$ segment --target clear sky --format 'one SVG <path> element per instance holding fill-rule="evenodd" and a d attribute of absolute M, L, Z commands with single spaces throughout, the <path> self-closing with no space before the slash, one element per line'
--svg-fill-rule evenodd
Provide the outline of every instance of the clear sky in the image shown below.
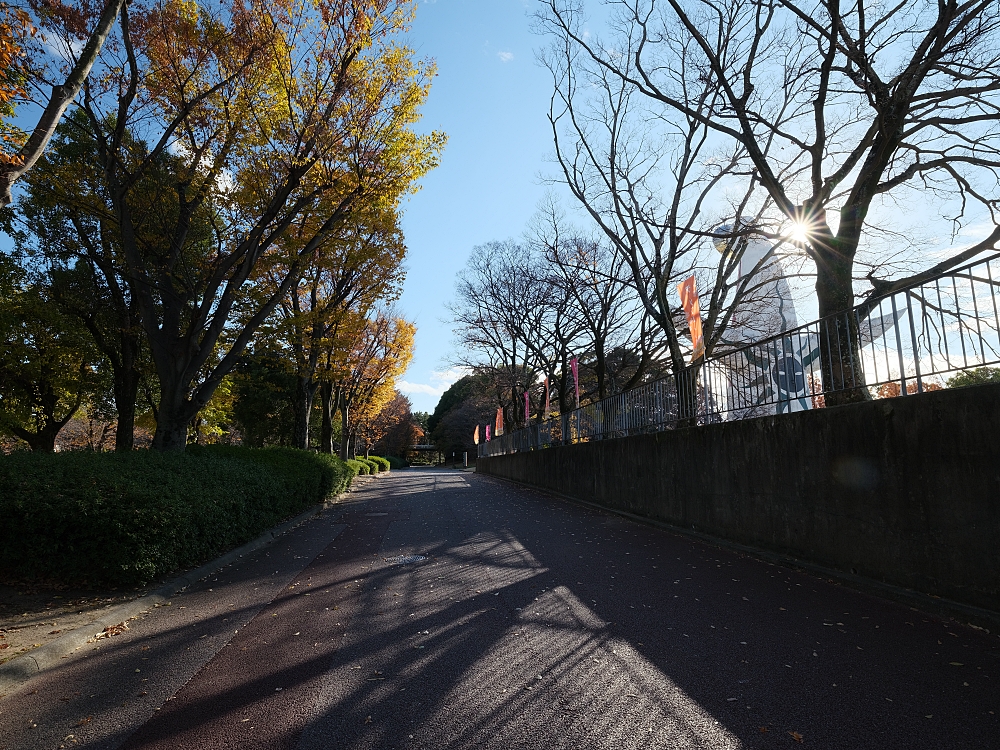
<path fill-rule="evenodd" d="M 534 50 L 545 42 L 530 31 L 532 0 L 427 0 L 420 3 L 409 41 L 420 56 L 435 59 L 439 69 L 424 110 L 422 130 L 445 130 L 449 138 L 440 166 L 423 179 L 421 191 L 406 203 L 403 227 L 409 248 L 407 281 L 398 310 L 417 325 L 414 361 L 397 386 L 412 400 L 414 410 L 432 412 L 441 394 L 461 373 L 448 372 L 453 340 L 445 306 L 452 296 L 455 273 L 464 265 L 472 247 L 493 240 L 519 236 L 548 188 L 539 178 L 552 170 L 550 132 L 546 116 L 551 85 L 549 74 L 535 62 Z"/>

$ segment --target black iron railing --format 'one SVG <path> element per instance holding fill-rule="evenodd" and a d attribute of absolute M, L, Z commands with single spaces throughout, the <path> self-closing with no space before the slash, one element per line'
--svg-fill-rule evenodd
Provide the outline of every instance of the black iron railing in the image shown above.
<path fill-rule="evenodd" d="M 949 377 L 966 370 L 1000 363 L 1000 307 L 997 290 L 1000 283 L 1000 258 L 1000 253 L 893 293 L 868 300 L 852 310 L 803 325 L 746 345 L 732 345 L 687 369 L 521 429 L 511 430 L 479 445 L 479 456 L 490 456 L 576 442 L 628 436 L 690 426 L 819 408 L 830 402 L 909 395 L 942 388 Z"/>

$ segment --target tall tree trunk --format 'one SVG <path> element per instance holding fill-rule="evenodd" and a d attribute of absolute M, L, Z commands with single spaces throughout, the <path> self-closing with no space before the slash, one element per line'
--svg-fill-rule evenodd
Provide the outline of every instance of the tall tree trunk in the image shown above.
<path fill-rule="evenodd" d="M 675 380 L 677 392 L 678 412 L 678 427 L 691 427 L 697 425 L 698 405 L 698 380 L 699 366 L 688 366 L 675 369 Z"/>
<path fill-rule="evenodd" d="M 117 414 L 117 420 L 115 436 L 115 452 L 123 453 L 132 451 L 134 446 L 134 433 L 136 406 L 139 385 L 138 377 L 132 372 L 124 383 L 115 382 L 114 395 Z"/>
<path fill-rule="evenodd" d="M 161 372 L 160 381 L 160 398 L 157 410 L 157 424 L 152 443 L 152 449 L 164 452 L 183 451 L 187 443 L 188 426 L 191 420 L 197 413 L 198 409 L 196 405 L 188 401 L 185 385 L 181 382 L 181 377 L 166 379 Z"/>
<path fill-rule="evenodd" d="M 120 371 L 114 371 L 114 397 L 117 415 L 115 452 L 132 452 L 134 445 L 134 430 L 137 399 L 141 374 L 137 370 L 138 362 L 139 343 L 135 336 L 123 332 L 121 339 L 121 348 Z"/>
<path fill-rule="evenodd" d="M 866 386 L 856 317 L 853 313 L 854 301 L 852 270 L 852 255 L 837 251 L 838 243 L 833 241 L 829 250 L 823 248 L 816 253 L 817 280 L 816 285 L 820 319 L 820 341 L 823 385 L 826 405 L 830 406 L 872 400 Z"/>
<path fill-rule="evenodd" d="M 320 449 L 322 453 L 333 454 L 333 415 L 335 410 L 334 391 L 332 383 L 325 381 L 321 384 L 322 418 L 321 441 Z"/>
<path fill-rule="evenodd" d="M 319 385 L 311 378 L 296 376 L 296 388 L 293 403 L 293 410 L 295 422 L 293 432 L 293 446 L 304 450 L 310 448 L 310 436 L 309 432 L 311 412 L 316 390 Z"/>
<path fill-rule="evenodd" d="M 345 461 L 349 459 L 349 436 L 350 434 L 348 426 L 349 422 L 349 406 L 345 399 L 341 396 L 340 400 L 341 426 L 341 435 L 340 458 Z"/>

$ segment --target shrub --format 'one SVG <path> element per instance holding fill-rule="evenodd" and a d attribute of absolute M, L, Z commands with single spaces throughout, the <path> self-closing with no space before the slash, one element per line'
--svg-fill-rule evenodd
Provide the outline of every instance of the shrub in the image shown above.
<path fill-rule="evenodd" d="M 362 457 L 358 457 L 358 461 L 368 466 L 371 474 L 377 474 L 380 470 L 380 466 L 374 461 L 370 459 Z"/>
<path fill-rule="evenodd" d="M 387 456 L 386 459 L 389 463 L 391 469 L 400 469 L 405 468 L 408 466 L 407 462 L 403 459 L 399 457 L 393 456 Z"/>
<path fill-rule="evenodd" d="M 391 466 L 390 461 L 385 458 L 378 456 L 368 456 L 369 460 L 376 463 L 379 467 L 379 471 L 385 472 L 390 470 Z"/>
<path fill-rule="evenodd" d="M 20 452 L 0 458 L 0 569 L 22 576 L 41 576 L 61 581 L 108 585 L 144 583 L 172 570 L 196 565 L 258 536 L 261 532 L 349 485 L 353 473 L 335 457 L 290 449 L 253 449 L 191 446 L 185 453 L 169 454 L 141 451 L 125 454 L 78 452 L 51 454 Z"/>
<path fill-rule="evenodd" d="M 354 470 L 356 475 L 367 475 L 371 473 L 371 467 L 367 464 L 355 459 L 347 459 L 346 464 Z"/>

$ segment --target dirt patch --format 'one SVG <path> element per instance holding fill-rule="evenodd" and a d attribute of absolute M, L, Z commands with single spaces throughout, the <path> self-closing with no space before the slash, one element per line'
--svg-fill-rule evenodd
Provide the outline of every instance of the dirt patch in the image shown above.
<path fill-rule="evenodd" d="M 0 664 L 28 652 L 78 628 L 85 627 L 99 619 L 111 608 L 140 597 L 157 586 L 128 589 L 110 589 L 74 588 L 63 585 L 0 579 Z"/>

